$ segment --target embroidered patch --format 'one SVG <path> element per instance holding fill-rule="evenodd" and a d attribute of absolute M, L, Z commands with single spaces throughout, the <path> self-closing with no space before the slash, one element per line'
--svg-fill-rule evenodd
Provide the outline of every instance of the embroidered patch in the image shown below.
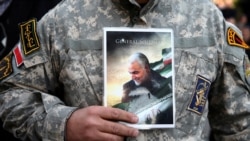
<path fill-rule="evenodd" d="M 20 43 L 18 43 L 14 49 L 13 51 L 15 58 L 17 67 L 21 66 L 23 63 L 23 59 L 22 54 L 20 48 Z"/>
<path fill-rule="evenodd" d="M 250 62 L 248 57 L 246 56 L 245 55 L 244 64 L 245 78 L 247 83 L 250 84 Z"/>
<path fill-rule="evenodd" d="M 12 74 L 13 70 L 11 60 L 12 62 L 12 53 L 9 54 L 0 61 L 0 80 L 2 80 L 7 77 L 11 74 Z"/>
<path fill-rule="evenodd" d="M 23 52 L 24 50 L 24 55 L 28 55 L 35 51 L 36 49 L 37 51 L 40 47 L 40 44 L 39 39 L 36 32 L 36 26 L 37 22 L 36 19 L 32 19 L 24 23 L 20 24 L 19 24 L 21 40 L 22 44 Z"/>
<path fill-rule="evenodd" d="M 236 31 L 229 27 L 227 33 L 227 40 L 229 45 L 234 46 L 240 47 L 246 49 L 250 49 L 250 48 L 244 41 L 236 32 Z"/>
<path fill-rule="evenodd" d="M 248 58 L 249 57 L 245 57 L 244 65 L 245 69 L 245 75 L 248 79 L 250 76 L 250 62 Z"/>
<path fill-rule="evenodd" d="M 210 88 L 211 82 L 207 79 L 203 77 L 198 75 L 197 77 L 196 86 L 191 102 L 188 107 L 188 110 L 192 111 L 200 115 L 203 113 L 204 107 L 205 107 L 208 96 L 208 95 Z"/>

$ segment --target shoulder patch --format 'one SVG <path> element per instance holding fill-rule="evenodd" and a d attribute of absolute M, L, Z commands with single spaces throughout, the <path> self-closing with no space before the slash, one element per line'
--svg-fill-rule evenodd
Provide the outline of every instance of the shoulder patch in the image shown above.
<path fill-rule="evenodd" d="M 22 47 L 24 54 L 24 55 L 28 55 L 32 53 L 40 48 L 40 43 L 39 38 L 38 38 L 36 29 L 37 27 L 37 23 L 36 19 L 32 19 L 28 21 L 23 23 L 19 24 L 20 34 L 21 39 Z"/>
<path fill-rule="evenodd" d="M 235 46 L 246 49 L 250 49 L 250 48 L 244 41 L 237 33 L 235 30 L 230 27 L 229 27 L 227 31 L 227 41 L 229 45 L 234 46 Z"/>
<path fill-rule="evenodd" d="M 249 85 L 250 83 L 250 62 L 248 57 L 246 55 L 245 57 L 244 64 L 245 76 L 248 83 Z"/>
<path fill-rule="evenodd" d="M 12 53 L 9 54 L 0 61 L 0 80 L 3 80 L 4 79 L 13 73 L 13 69 L 12 65 L 11 61 L 12 63 Z"/>
<path fill-rule="evenodd" d="M 245 74 L 248 79 L 250 76 L 250 63 L 248 57 L 245 57 L 244 66 L 245 70 Z"/>
<path fill-rule="evenodd" d="M 17 67 L 20 67 L 23 63 L 23 59 L 22 54 L 20 48 L 20 44 L 19 42 L 13 50 L 13 54 L 14 54 Z"/>

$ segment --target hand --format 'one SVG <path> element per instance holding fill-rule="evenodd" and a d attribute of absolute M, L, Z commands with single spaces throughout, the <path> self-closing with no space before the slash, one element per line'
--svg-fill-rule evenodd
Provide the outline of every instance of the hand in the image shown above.
<path fill-rule="evenodd" d="M 138 122 L 138 118 L 133 114 L 120 109 L 114 108 L 109 108 L 101 106 L 91 106 L 89 107 L 80 109 L 73 112 L 69 119 L 68 119 L 66 127 L 66 140 L 69 141 L 123 141 L 125 136 L 135 137 L 139 134 L 138 130 L 131 127 L 129 127 L 118 122 L 118 121 L 122 121 L 130 123 L 136 123 Z"/>

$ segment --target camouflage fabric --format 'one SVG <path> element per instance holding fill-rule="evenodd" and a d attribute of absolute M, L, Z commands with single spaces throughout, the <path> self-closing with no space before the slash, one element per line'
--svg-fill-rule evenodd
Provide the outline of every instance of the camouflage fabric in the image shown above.
<path fill-rule="evenodd" d="M 63 141 L 64 137 L 65 122 L 72 112 L 79 107 L 85 107 L 91 105 L 101 105 L 103 93 L 102 42 L 102 28 L 107 27 L 172 28 L 174 32 L 175 58 L 175 92 L 176 108 L 175 115 L 176 127 L 172 129 L 150 130 L 141 131 L 140 136 L 136 138 L 127 138 L 128 141 L 163 141 L 167 140 L 182 141 L 209 141 L 209 122 L 215 139 L 219 141 L 233 141 L 237 140 L 244 141 L 250 140 L 250 135 L 249 72 L 249 61 L 245 54 L 242 41 L 234 45 L 232 41 L 240 41 L 230 38 L 233 35 L 242 38 L 238 29 L 224 21 L 222 14 L 212 2 L 207 0 L 151 0 L 142 8 L 133 0 L 64 0 L 48 13 L 38 22 L 37 31 L 40 42 L 40 49 L 34 51 L 28 55 L 23 55 L 24 63 L 21 67 L 16 67 L 14 57 L 12 61 L 13 71 L 10 76 L 2 80 L 0 87 L 0 116 L 4 123 L 4 128 L 11 132 L 16 136 L 24 140 Z M 229 29 L 233 29 L 238 34 L 230 34 Z"/>

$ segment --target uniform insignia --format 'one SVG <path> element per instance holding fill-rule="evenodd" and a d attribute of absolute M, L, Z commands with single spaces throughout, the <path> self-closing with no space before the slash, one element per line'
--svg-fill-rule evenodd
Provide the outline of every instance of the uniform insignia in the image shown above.
<path fill-rule="evenodd" d="M 23 51 L 24 51 L 24 55 L 28 55 L 35 51 L 36 49 L 37 51 L 40 47 L 40 42 L 36 32 L 36 26 L 37 22 L 36 19 L 32 19 L 24 23 L 20 24 L 19 24 L 21 40 Z"/>
<path fill-rule="evenodd" d="M 23 63 L 23 59 L 20 48 L 20 44 L 18 43 L 16 47 L 15 47 L 13 51 L 15 58 L 17 67 L 21 66 Z"/>
<path fill-rule="evenodd" d="M 229 27 L 227 33 L 227 40 L 229 45 L 234 46 L 240 47 L 246 49 L 250 49 L 250 48 L 244 41 L 236 32 L 236 31 Z"/>
<path fill-rule="evenodd" d="M 210 88 L 211 82 L 207 79 L 203 77 L 198 75 L 197 78 L 196 86 L 191 102 L 188 107 L 188 111 L 189 110 L 201 115 L 203 112 L 208 96 L 208 95 Z"/>
<path fill-rule="evenodd" d="M 12 58 L 12 53 L 9 54 L 0 61 L 0 80 L 2 80 L 7 77 L 11 74 L 13 73 L 12 62 L 11 64 Z"/>
<path fill-rule="evenodd" d="M 249 85 L 250 83 L 249 84 L 250 81 L 250 62 L 248 57 L 245 57 L 244 66 L 245 72 L 245 76 L 248 83 Z"/>

